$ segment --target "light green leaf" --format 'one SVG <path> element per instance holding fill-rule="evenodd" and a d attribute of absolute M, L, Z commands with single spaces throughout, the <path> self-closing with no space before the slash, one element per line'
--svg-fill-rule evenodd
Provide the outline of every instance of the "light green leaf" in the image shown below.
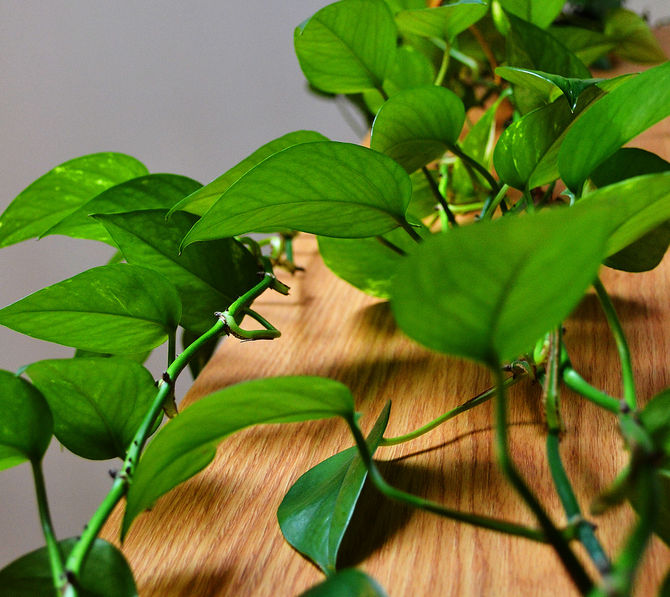
<path fill-rule="evenodd" d="M 229 435 L 248 426 L 264 423 L 284 423 L 326 418 L 334 416 L 354 417 L 353 397 L 347 387 L 336 381 L 317 377 L 284 377 L 254 380 L 228 387 L 202 399 L 187 408 L 163 427 L 146 449 L 135 472 L 127 497 L 127 505 L 121 535 L 126 533 L 135 517 L 155 502 L 160 496 L 206 467 L 213 458 L 218 444 Z"/>
<path fill-rule="evenodd" d="M 605 36 L 616 44 L 615 50 L 618 55 L 627 60 L 639 63 L 656 63 L 668 60 L 658 41 L 643 18 L 634 12 L 623 8 L 617 8 L 609 13 L 606 18 L 604 30 Z"/>
<path fill-rule="evenodd" d="M 373 579 L 364 573 L 356 569 L 345 569 L 329 577 L 319 584 L 312 587 L 300 595 L 300 597 L 386 597 L 386 594 L 381 586 Z"/>
<path fill-rule="evenodd" d="M 213 324 L 213 312 L 226 310 L 234 301 L 257 283 L 259 267 L 257 261 L 243 245 L 231 238 L 192 245 L 179 254 L 179 243 L 197 220 L 195 216 L 182 212 L 175 213 L 167 222 L 165 210 L 150 210 L 121 214 L 97 216 L 121 250 L 127 263 L 146 267 L 164 275 L 176 288 L 182 303 L 181 325 L 194 332 L 203 333 Z"/>
<path fill-rule="evenodd" d="M 388 100 L 379 111 L 372 126 L 370 147 L 378 151 L 384 153 L 402 165 L 409 174 L 444 154 L 447 149 L 455 144 L 462 129 L 465 117 L 465 112 L 463 104 L 456 94 L 445 88 L 432 85 L 403 91 Z"/>
<path fill-rule="evenodd" d="M 503 8 L 510 13 L 543 29 L 549 26 L 560 13 L 566 0 L 498 0 Z"/>
<path fill-rule="evenodd" d="M 150 209 L 169 209 L 187 195 L 202 187 L 200 183 L 186 177 L 172 174 L 150 174 L 115 185 L 95 197 L 45 232 L 43 236 L 57 234 L 100 241 L 115 245 L 104 227 L 90 215 L 95 214 L 111 214 Z"/>
<path fill-rule="evenodd" d="M 96 539 L 84 565 L 80 581 L 81 587 L 78 592 L 79 597 L 137 597 L 137 591 L 132 573 L 124 557 L 118 549 L 111 544 L 101 539 Z M 16 560 L 0 571 L 0 597 L 54 597 L 55 593 L 47 549 L 44 547 L 27 554 Z M 65 558 L 70 554 L 77 540 L 75 537 L 59 541 L 60 550 Z"/>
<path fill-rule="evenodd" d="M 548 31 L 566 47 L 570 49 L 586 66 L 590 65 L 598 59 L 614 49 L 616 44 L 608 39 L 603 33 L 596 31 L 579 27 L 561 25 L 549 27 Z"/>
<path fill-rule="evenodd" d="M 398 28 L 403 34 L 413 34 L 431 38 L 436 38 L 451 42 L 456 36 L 481 19 L 487 13 L 488 5 L 483 0 L 461 0 L 446 5 L 433 8 L 425 8 L 405 10 L 398 12 L 395 17 Z"/>
<path fill-rule="evenodd" d="M 250 232 L 269 232 L 287 228 L 324 235 L 354 238 L 382 234 L 402 224 L 411 194 L 411 184 L 409 178 L 400 165 L 381 153 L 357 145 L 327 141 L 296 145 L 273 155 L 251 170 L 233 185 L 223 195 L 195 225 L 183 240 L 182 248 L 194 242 L 232 236 Z"/>
<path fill-rule="evenodd" d="M 323 8 L 294 30 L 295 51 L 301 68 L 306 78 L 314 87 L 330 93 L 356 93 L 381 87 L 394 61 L 397 32 L 391 11 L 383 0 L 341 0 Z"/>
<path fill-rule="evenodd" d="M 292 146 L 302 143 L 329 140 L 319 133 L 307 130 L 301 130 L 288 133 L 267 143 L 259 148 L 243 160 L 210 183 L 186 196 L 170 209 L 169 215 L 178 210 L 186 211 L 198 215 L 204 214 L 223 193 L 235 182 L 254 167 L 273 154 Z"/>
<path fill-rule="evenodd" d="M 144 165 L 132 157 L 117 153 L 96 153 L 71 160 L 58 166 L 34 182 L 18 195 L 0 217 L 0 248 L 28 239 L 41 236 L 54 225 L 76 210 L 82 205 L 106 189 L 119 183 L 149 173 Z"/>
<path fill-rule="evenodd" d="M 608 224 L 600 209 L 579 212 L 565 208 L 519 217 L 512 216 L 458 228 L 428 239 L 410 256 L 399 265 L 392 287 L 392 308 L 400 328 L 413 339 L 434 350 L 476 360 L 494 367 L 528 350 L 542 334 L 556 325 L 569 314 L 594 278 L 603 255 L 608 231 Z"/>
<path fill-rule="evenodd" d="M 49 444 L 53 431 L 53 419 L 47 403 L 38 390 L 25 380 L 5 370 L 0 370 L 0 411 L 2 415 L 0 419 L 0 470 L 10 468 L 28 460 L 39 462 L 42 458 Z"/>
<path fill-rule="evenodd" d="M 59 441 L 70 451 L 84 458 L 100 460 L 118 457 L 123 459 L 136 431 L 147 412 L 156 394 L 153 376 L 141 364 L 122 358 L 85 358 L 45 360 L 30 365 L 25 369 L 33 383 L 45 396 L 54 418 L 54 433 Z"/>
<path fill-rule="evenodd" d="M 402 10 L 408 9 L 421 8 L 425 7 L 426 4 L 425 0 L 385 0 L 386 4 L 387 4 L 394 14 Z"/>
<path fill-rule="evenodd" d="M 282 501 L 277 512 L 280 528 L 287 542 L 318 565 L 326 575 L 334 574 L 340 545 L 353 514 L 367 475 L 367 468 L 360 457 L 358 449 L 354 446 L 327 459 L 305 473 L 295 482 Z M 367 440 L 371 455 L 375 452 L 386 428 L 390 410 L 390 401 L 380 415 Z"/>
<path fill-rule="evenodd" d="M 623 82 L 598 101 L 589 107 L 572 126 L 566 136 L 559 153 L 558 164 L 561 177 L 569 188 L 577 190 L 596 167 L 628 141 L 657 122 L 670 115 L 670 61 L 662 65 L 653 68 Z"/>
<path fill-rule="evenodd" d="M 95 352 L 121 354 L 126 352 L 135 353 L 149 350 L 163 343 L 179 323 L 181 308 L 176 290 L 164 276 L 145 268 L 122 264 L 94 268 L 36 292 L 1 310 L 0 323 L 18 332 L 44 340 Z"/>

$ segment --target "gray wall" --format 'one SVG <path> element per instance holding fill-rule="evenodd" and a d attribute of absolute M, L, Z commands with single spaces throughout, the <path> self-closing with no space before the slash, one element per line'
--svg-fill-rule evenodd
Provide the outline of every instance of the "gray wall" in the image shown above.
<path fill-rule="evenodd" d="M 0 5 L 1 156 L 0 164 L 3 192 L 0 198 L 0 211 L 30 182 L 57 164 L 77 156 L 104 150 L 122 151 L 140 158 L 152 172 L 178 172 L 207 183 L 266 141 L 292 130 L 311 127 L 336 140 L 355 141 L 359 136 L 346 125 L 335 107 L 308 94 L 292 50 L 292 28 L 325 4 L 325 0 L 293 0 L 285 2 L 214 0 L 92 2 L 88 0 L 1 0 Z M 106 261 L 111 251 L 104 246 L 56 236 L 3 249 L 0 253 L 0 305 L 4 306 L 27 294 Z M 61 451 L 54 441 L 44 463 L 56 530 L 60 538 L 77 534 L 110 485 L 106 471 L 113 463 L 86 462 Z M 0 474 L 0 566 L 19 555 L 43 544 L 37 519 L 29 468 L 25 464 Z M 71 351 L 30 339 L 0 327 L 1 368 L 11 370 L 40 359 L 71 355 Z M 638 0 L 628 4 L 637 10 L 651 10 L 652 20 L 670 16 L 667 0 Z M 162 370 L 162 355 L 152 360 L 149 367 L 156 374 Z"/>

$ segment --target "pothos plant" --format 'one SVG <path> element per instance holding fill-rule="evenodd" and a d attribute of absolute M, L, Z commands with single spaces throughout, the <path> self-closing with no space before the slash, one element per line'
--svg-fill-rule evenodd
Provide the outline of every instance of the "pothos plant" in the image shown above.
<path fill-rule="evenodd" d="M 305 473 L 291 488 L 278 510 L 278 522 L 287 541 L 322 569 L 327 578 L 306 595 L 384 595 L 379 583 L 357 570 L 337 570 L 337 553 L 366 477 L 387 497 L 458 521 L 552 545 L 578 591 L 590 595 L 628 595 L 652 531 L 670 543 L 670 390 L 650 399 L 637 396 L 626 339 L 598 272 L 600 265 L 636 273 L 658 266 L 670 242 L 670 164 L 655 154 L 622 145 L 670 114 L 670 65 L 641 17 L 618 7 L 587 26 L 557 0 L 467 0 L 429 7 L 420 0 L 341 0 L 318 11 L 294 30 L 298 63 L 312 87 L 325 94 L 344 95 L 370 115 L 370 147 L 332 141 L 313 131 L 295 131 L 269 142 L 207 186 L 177 174 L 152 174 L 135 158 L 115 152 L 83 156 L 55 167 L 20 193 L 0 218 L 0 246 L 56 234 L 105 242 L 119 250 L 113 261 L 43 289 L 0 310 L 0 323 L 19 332 L 77 349 L 73 358 L 35 362 L 14 373 L 0 371 L 0 468 L 30 463 L 46 545 L 0 570 L 1 595 L 136 595 L 135 582 L 121 551 L 97 536 L 115 506 L 126 498 L 121 540 L 137 517 L 163 495 L 207 466 L 221 440 L 249 425 L 342 417 L 352 432 L 352 446 Z M 295 271 L 291 242 L 297 231 L 316 234 L 324 261 L 339 276 L 365 292 L 390 301 L 397 324 L 408 336 L 429 348 L 487 365 L 493 387 L 418 429 L 392 439 L 383 435 L 391 410 L 388 404 L 367 438 L 362 435 L 350 390 L 335 380 L 308 376 L 258 379 L 219 390 L 176 414 L 174 380 L 189 365 L 197 376 L 224 334 L 245 340 L 271 340 L 281 334 L 252 304 L 263 292 L 290 292 L 273 274 L 276 266 Z M 534 527 L 453 510 L 388 485 L 373 462 L 374 451 L 418 436 L 489 399 L 496 400 L 496 452 L 501 469 L 537 519 Z M 562 428 L 559 397 L 563 385 L 617 417 L 630 456 L 628 465 L 593 507 L 601 511 L 629 498 L 639 515 L 619 553 L 607 554 L 579 506 L 558 451 Z M 79 536 L 58 541 L 52 529 L 41 466 L 42 457 L 53 436 L 68 450 L 86 459 L 121 459 L 110 490 Z M 512 461 L 507 441 L 506 388 L 529 375 L 544 383 L 547 460 L 567 519 L 553 521 Z M 592 386 L 572 367 L 560 326 L 590 286 L 594 287 L 615 338 L 622 366 L 622 395 L 613 397 Z M 588 66 L 605 55 L 661 64 L 636 75 L 593 78 Z M 167 343 L 167 368 L 157 379 L 142 365 L 148 353 Z M 574 554 L 572 542 L 582 542 L 599 573 L 595 579 Z M 507 126 L 496 141 L 496 124 L 507 109 Z M 263 241 L 249 233 L 272 233 Z M 177 354 L 178 332 L 185 348 Z"/>

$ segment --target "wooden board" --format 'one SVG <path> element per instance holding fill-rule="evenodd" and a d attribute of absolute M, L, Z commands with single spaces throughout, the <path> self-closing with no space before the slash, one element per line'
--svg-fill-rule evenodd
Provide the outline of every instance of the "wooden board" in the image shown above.
<path fill-rule="evenodd" d="M 212 466 L 159 501 L 153 510 L 137 519 L 123 547 L 143 596 L 295 595 L 323 578 L 319 572 L 284 542 L 276 521 L 276 510 L 287 489 L 305 470 L 352 443 L 342 421 L 256 427 L 235 435 L 222 445 Z M 321 375 L 342 381 L 352 389 L 367 430 L 387 399 L 394 400 L 387 436 L 408 432 L 491 385 L 486 369 L 432 353 L 411 342 L 396 329 L 387 305 L 360 293 L 331 274 L 320 261 L 314 240 L 304 236 L 296 245 L 296 260 L 307 271 L 284 279 L 293 288 L 289 297 L 269 293 L 256 303 L 260 312 L 284 332 L 280 339 L 270 342 L 243 343 L 228 338 L 189 392 L 182 406 L 227 385 L 258 377 L 301 374 Z M 343 549 L 341 564 L 358 566 L 376 578 L 392 597 L 434 595 L 570 595 L 577 594 L 550 547 L 452 522 L 398 505 L 366 487 Z M 498 472 L 494 457 L 491 403 L 461 415 L 415 442 L 379 450 L 380 471 L 393 485 L 455 508 L 533 525 L 532 515 Z M 631 275 L 604 269 L 603 279 L 614 300 L 631 345 L 640 398 L 646 400 L 670 384 L 667 356 L 670 352 L 670 257 L 652 273 Z M 562 394 L 567 433 L 562 442 L 562 455 L 583 509 L 614 477 L 627 460 L 614 418 L 567 391 Z M 558 522 L 565 522 L 543 454 L 545 438 L 539 388 L 525 381 L 509 392 L 511 447 L 516 464 Z M 566 341 L 576 367 L 589 382 L 615 395 L 620 394 L 619 365 L 614 343 L 594 295 L 588 295 L 567 324 Z M 639 577 L 637 595 L 654 595 L 670 560 L 670 550 L 655 538 Z M 622 544 L 635 516 L 627 505 L 596 519 L 600 539 L 611 554 Z M 642 145 L 670 159 L 670 121 L 644 135 Z M 114 541 L 119 522 L 118 510 L 102 536 Z"/>

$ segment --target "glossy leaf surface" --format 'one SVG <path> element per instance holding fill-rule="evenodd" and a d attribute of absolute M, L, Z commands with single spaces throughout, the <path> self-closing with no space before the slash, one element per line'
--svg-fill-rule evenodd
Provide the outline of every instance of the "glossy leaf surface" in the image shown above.
<path fill-rule="evenodd" d="M 330 577 L 324 581 L 302 593 L 300 597 L 386 597 L 386 594 L 380 585 L 373 579 L 361 571 L 356 569 L 345 569 Z"/>
<path fill-rule="evenodd" d="M 277 513 L 280 528 L 285 538 L 294 548 L 317 564 L 328 575 L 335 573 L 339 548 L 354 511 L 367 475 L 367 468 L 360 457 L 358 449 L 354 446 L 327 459 L 305 473 L 295 482 L 282 501 Z M 387 426 L 390 409 L 390 401 L 380 415 L 366 441 L 371 453 L 374 454 Z"/>
<path fill-rule="evenodd" d="M 294 37 L 295 50 L 301 68 L 306 78 L 314 87 L 330 93 L 356 93 L 375 88 L 380 88 L 394 61 L 397 31 L 391 12 L 383 0 L 341 0 L 323 8 L 295 30 Z"/>
<path fill-rule="evenodd" d="M 118 457 L 123 459 L 137 429 L 156 395 L 156 389 L 152 375 L 142 365 L 126 359 L 113 357 L 109 358 L 93 358 L 59 359 L 40 361 L 28 366 L 25 370 L 35 385 L 45 396 L 54 418 L 54 433 L 59 441 L 70 451 L 84 458 L 100 460 Z"/>
<path fill-rule="evenodd" d="M 441 39 L 450 42 L 459 34 L 478 21 L 486 14 L 488 7 L 486 3 L 481 0 L 463 0 L 434 8 L 424 8 L 405 10 L 398 12 L 395 17 L 398 28 L 402 33 L 419 35 L 424 37 Z"/>
<path fill-rule="evenodd" d="M 229 187 L 250 170 L 271 155 L 289 147 L 302 143 L 320 141 L 327 141 L 326 137 L 317 132 L 306 130 L 301 130 L 288 133 L 267 143 L 210 183 L 186 196 L 169 211 L 183 210 L 198 215 L 204 214 L 213 204 Z"/>
<path fill-rule="evenodd" d="M 120 153 L 96 153 L 71 160 L 56 167 L 35 181 L 18 195 L 0 217 L 0 248 L 31 238 L 39 237 L 57 223 L 94 197 L 108 188 L 125 181 L 148 173 L 146 167 L 134 158 Z"/>
<path fill-rule="evenodd" d="M 499 0 L 503 8 L 510 13 L 541 28 L 545 28 L 549 26 L 560 13 L 566 0 L 543 0 L 538 2 L 537 0 Z"/>
<path fill-rule="evenodd" d="M 106 230 L 100 223 L 90 216 L 94 214 L 111 214 L 150 209 L 168 209 L 203 185 L 187 177 L 170 174 L 151 174 L 115 185 L 95 197 L 46 232 L 45 235 L 60 234 L 78 238 L 84 238 L 114 244 Z"/>
<path fill-rule="evenodd" d="M 529 349 L 540 336 L 567 316 L 595 276 L 604 251 L 608 228 L 598 210 L 576 214 L 567 208 L 520 217 L 507 217 L 459 228 L 430 238 L 398 267 L 392 290 L 392 308 L 400 328 L 415 340 L 434 350 L 476 360 L 493 367 Z"/>
<path fill-rule="evenodd" d="M 111 544 L 101 539 L 96 539 L 86 560 L 81 577 L 81 588 L 78 593 L 81 597 L 137 597 L 137 591 L 131 570 L 121 552 Z M 0 597 L 54 597 L 55 593 L 48 556 L 46 548 L 40 548 L 19 558 L 0 571 Z M 58 542 L 64 558 L 68 556 L 77 541 L 74 537 Z"/>
<path fill-rule="evenodd" d="M 33 337 L 95 352 L 121 354 L 125 352 L 135 353 L 149 350 L 163 343 L 178 324 L 182 308 L 176 290 L 164 276 L 145 268 L 122 264 L 94 268 L 36 292 L 0 310 L 0 324 Z"/>
<path fill-rule="evenodd" d="M 227 387 L 194 403 L 163 427 L 148 446 L 137 468 L 127 496 L 127 505 L 122 531 L 124 535 L 137 515 L 150 506 L 162 495 L 205 468 L 213 458 L 218 444 L 227 436 L 248 426 L 264 423 L 284 423 L 326 418 L 334 416 L 352 417 L 354 407 L 353 398 L 347 387 L 336 381 L 317 377 L 284 377 L 280 378 L 259 379 Z"/>
<path fill-rule="evenodd" d="M 47 403 L 39 391 L 25 380 L 7 371 L 0 370 L 0 411 L 3 415 L 0 419 L 0 471 L 12 467 L 28 460 L 39 462 L 42 458 L 50 442 L 53 431 L 53 419 Z"/>
<path fill-rule="evenodd" d="M 562 178 L 569 187 L 574 190 L 578 189 L 596 167 L 628 141 L 657 122 L 670 115 L 670 61 L 662 65 L 653 68 L 623 82 L 598 101 L 588 108 L 574 124 L 566 136 L 559 153 L 559 169 Z"/>
<path fill-rule="evenodd" d="M 353 238 L 382 234 L 396 227 L 403 220 L 411 194 L 411 184 L 409 178 L 400 165 L 381 153 L 357 145 L 333 142 L 317 142 L 293 146 L 270 157 L 250 171 L 229 189 L 194 226 L 183 241 L 182 248 L 197 241 L 233 236 L 249 232 L 269 232 L 287 228 L 329 236 Z"/>
<path fill-rule="evenodd" d="M 411 173 L 444 154 L 448 147 L 456 143 L 465 119 L 465 111 L 462 101 L 452 92 L 445 88 L 432 85 L 403 91 L 389 99 L 378 112 L 372 127 L 370 144 L 371 148 L 387 155 L 403 166 L 407 172 Z"/>
<path fill-rule="evenodd" d="M 235 300 L 258 282 L 259 265 L 249 251 L 237 241 L 231 238 L 190 245 L 179 255 L 180 242 L 197 220 L 195 216 L 182 212 L 174 213 L 167 222 L 165 210 L 152 210 L 96 217 L 106 228 L 128 263 L 146 267 L 164 275 L 176 288 L 182 303 L 181 325 L 192 331 L 203 333 L 213 324 L 213 312 L 226 310 Z"/>
<path fill-rule="evenodd" d="M 623 8 L 612 10 L 605 20 L 604 34 L 611 40 L 616 41 L 616 53 L 624 59 L 637 63 L 654 63 L 661 62 L 667 59 L 657 39 L 643 18 L 634 12 Z"/>

